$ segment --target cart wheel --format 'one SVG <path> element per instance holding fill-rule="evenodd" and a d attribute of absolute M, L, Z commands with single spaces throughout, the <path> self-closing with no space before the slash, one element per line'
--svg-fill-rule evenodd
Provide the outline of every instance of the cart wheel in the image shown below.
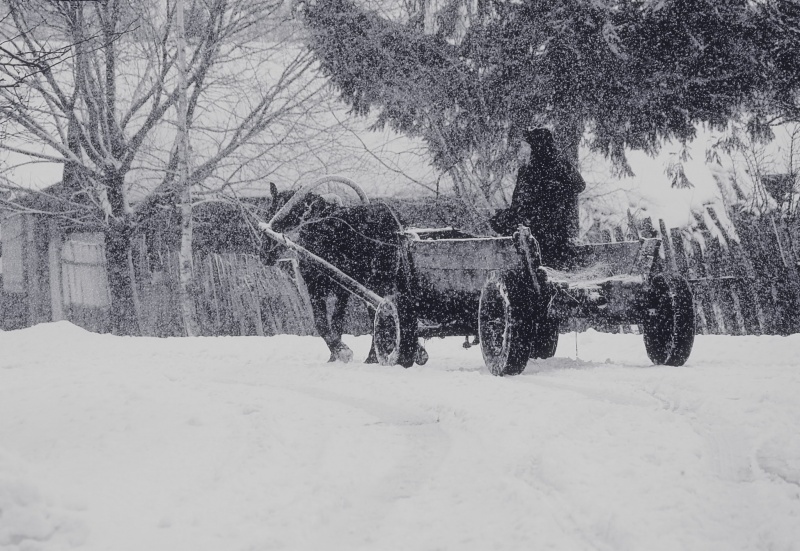
<path fill-rule="evenodd" d="M 695 332 L 695 320 L 693 300 L 688 283 L 684 278 L 666 274 L 660 274 L 652 278 L 646 297 L 647 309 L 645 313 L 643 326 L 644 340 L 647 353 L 653 364 L 679 366 L 685 363 L 692 350 Z"/>
<path fill-rule="evenodd" d="M 535 324 L 531 345 L 530 359 L 547 359 L 555 356 L 559 338 L 559 320 L 548 316 L 545 320 Z"/>
<path fill-rule="evenodd" d="M 493 274 L 484 285 L 480 296 L 478 321 L 479 337 L 483 358 L 492 375 L 517 375 L 525 369 L 530 354 L 531 338 L 531 325 L 525 314 L 525 291 L 521 282 L 517 282 L 513 274 L 508 274 L 501 279 Z"/>
<path fill-rule="evenodd" d="M 413 327 L 414 319 L 406 299 L 401 295 L 390 295 L 383 300 L 376 310 L 374 321 L 374 347 L 379 364 L 387 366 L 398 364 L 407 368 L 413 365 L 417 342 L 416 335 Z"/>

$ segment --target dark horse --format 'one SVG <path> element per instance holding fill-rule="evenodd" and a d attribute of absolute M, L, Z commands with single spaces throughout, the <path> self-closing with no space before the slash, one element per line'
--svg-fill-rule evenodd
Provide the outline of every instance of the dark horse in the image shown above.
<path fill-rule="evenodd" d="M 397 216 L 384 204 L 379 203 L 351 206 L 340 206 L 327 201 L 317 194 L 309 193 L 283 218 L 274 223 L 273 230 L 282 233 L 297 229 L 297 238 L 293 240 L 310 252 L 327 261 L 381 297 L 393 294 L 409 274 L 402 259 L 400 244 L 402 225 Z M 343 324 L 350 293 L 330 278 L 322 268 L 312 260 L 303 259 L 301 254 L 299 269 L 309 293 L 316 329 L 325 341 L 331 353 L 329 361 L 350 361 L 354 354 L 342 341 Z M 261 251 L 262 260 L 269 265 L 274 264 L 285 248 L 267 237 Z M 272 203 L 269 213 L 269 219 L 294 195 L 294 191 L 278 192 L 275 185 L 271 183 Z M 365 362 L 377 363 L 374 343 Z M 329 317 L 327 299 L 331 296 L 335 297 L 335 305 Z"/>

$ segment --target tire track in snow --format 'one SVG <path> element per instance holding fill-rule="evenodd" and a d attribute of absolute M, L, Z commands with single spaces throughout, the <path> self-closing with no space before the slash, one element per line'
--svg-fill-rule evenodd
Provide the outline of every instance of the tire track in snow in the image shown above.
<path fill-rule="evenodd" d="M 497 546 L 497 541 L 518 540 L 521 544 L 535 536 L 542 543 L 570 540 L 577 548 L 608 550 L 591 532 L 587 532 L 573 516 L 569 502 L 559 496 L 557 489 L 528 476 L 517 468 L 526 456 L 509 456 L 506 450 L 514 450 L 513 433 L 494 430 L 492 420 L 486 427 L 479 406 L 484 384 L 500 384 L 514 395 L 528 395 L 528 389 L 508 385 L 485 374 L 466 373 L 469 392 L 478 396 L 464 404 L 459 397 L 437 396 L 435 389 L 419 393 L 421 381 L 412 381 L 408 389 L 404 385 L 390 403 L 307 384 L 225 381 L 226 384 L 276 388 L 346 409 L 355 409 L 374 419 L 362 425 L 379 429 L 369 447 L 385 442 L 397 452 L 380 476 L 368 475 L 370 487 L 344 482 L 343 493 L 352 493 L 341 506 L 315 522 L 309 519 L 315 533 L 304 543 L 314 546 L 336 541 L 339 549 L 383 549 L 390 541 L 392 548 L 417 549 L 448 548 L 454 534 L 462 534 L 461 549 L 484 549 Z M 372 381 L 354 392 L 370 393 Z M 451 379 L 450 373 L 434 374 L 434 378 Z M 524 399 L 511 399 L 524 409 Z M 349 531 L 350 526 L 358 526 L 358 533 Z M 497 479 L 505 481 L 501 486 L 494 485 Z M 418 538 L 425 534 L 429 537 L 424 542 Z M 416 526 L 417 530 L 408 531 L 408 526 Z M 337 379 L 332 385 L 344 383 Z M 504 399 L 500 394 L 492 399 Z"/>
<path fill-rule="evenodd" d="M 769 402 L 764 402 L 764 391 L 758 384 L 758 374 L 749 382 L 730 384 L 741 376 L 747 381 L 750 374 L 725 372 L 729 378 L 708 389 L 708 373 L 702 373 L 704 366 L 698 366 L 681 377 L 645 382 L 646 391 L 661 403 L 663 410 L 688 424 L 701 441 L 701 472 L 706 490 L 702 498 L 707 504 L 704 514 L 709 525 L 726 525 L 733 541 L 736 537 L 738 548 L 757 549 L 797 549 L 800 533 L 796 519 L 800 517 L 800 459 L 800 437 L 796 436 L 797 408 L 774 394 Z M 774 515 L 779 509 L 784 514 Z"/>
<path fill-rule="evenodd" d="M 433 364 L 426 370 L 393 371 L 352 366 L 310 365 L 295 371 L 265 374 L 283 383 L 274 385 L 314 401 L 363 413 L 357 432 L 375 430 L 362 436 L 376 439 L 367 446 L 355 446 L 356 454 L 386 444 L 390 456 L 382 478 L 370 472 L 370 495 L 363 484 L 336 488 L 360 492 L 344 499 L 344 506 L 334 507 L 321 524 L 312 514 L 304 524 L 318 533 L 298 541 L 317 547 L 344 549 L 404 548 L 408 550 L 445 548 L 484 549 L 544 548 L 555 542 L 572 549 L 641 549 L 649 541 L 648 549 L 674 549 L 686 542 L 697 544 L 702 531 L 730 545 L 743 535 L 741 524 L 753 529 L 756 513 L 734 521 L 719 517 L 734 509 L 721 498 L 741 499 L 743 493 L 700 478 L 712 470 L 712 454 L 696 422 L 723 419 L 702 411 L 704 396 L 717 394 L 713 389 L 699 390 L 701 369 L 640 368 L 598 362 L 541 371 L 527 371 L 522 377 L 498 379 L 462 363 L 444 362 L 442 369 Z M 424 439 L 414 435 L 433 411 L 440 415 L 438 426 L 450 440 L 438 466 L 430 471 L 406 458 L 407 444 Z M 604 463 L 595 472 L 621 485 L 615 504 L 614 487 L 600 480 L 571 480 L 590 471 L 592 462 L 618 458 L 615 440 L 642 437 L 623 459 L 623 470 Z M 546 431 L 541 439 L 518 446 L 518 442 L 530 416 L 552 415 L 558 430 Z M 697 462 L 708 469 L 686 483 L 673 472 L 698 459 L 668 449 L 671 444 L 705 453 Z M 395 501 L 372 512 L 369 506 L 386 490 Z M 731 549 L 765 548 L 740 539 Z M 411 491 L 405 492 L 402 484 L 383 484 L 411 477 Z M 613 499 L 606 505 L 591 502 L 605 493 Z M 402 460 L 412 466 L 402 473 L 393 470 Z M 337 430 L 349 446 L 353 432 Z M 597 437 L 579 427 L 583 422 L 600 433 Z M 661 435 L 665 447 L 647 450 Z M 369 468 L 369 458 L 355 458 L 359 465 Z M 648 538 L 647 533 L 663 534 L 658 543 Z M 659 518 L 666 508 L 675 522 Z M 309 504 L 312 511 L 321 509 L 313 498 Z M 733 530 L 731 535 L 720 536 L 722 527 Z M 391 412 L 383 418 L 372 407 Z M 574 441 L 587 438 L 582 450 Z M 546 397 L 543 407 L 530 407 Z M 474 516 L 483 507 L 485 519 Z M 348 524 L 362 533 L 347 532 Z M 433 430 L 434 447 L 440 437 Z M 631 428 L 623 425 L 629 415 Z M 506 424 L 519 418 L 519 425 Z M 326 406 L 316 412 L 325 415 Z"/>
<path fill-rule="evenodd" d="M 332 480 L 344 498 L 338 507 L 326 509 L 312 530 L 305 534 L 307 545 L 330 548 L 330 541 L 337 541 L 337 549 L 370 548 L 372 543 L 378 541 L 392 510 L 408 501 L 412 501 L 427 489 L 430 480 L 435 478 L 450 447 L 450 437 L 440 426 L 437 412 L 414 403 L 401 407 L 354 395 L 349 395 L 310 385 L 294 384 L 283 381 L 279 383 L 227 380 L 215 382 L 233 386 L 245 386 L 254 389 L 263 388 L 296 394 L 308 399 L 333 405 L 337 409 L 360 412 L 363 419 L 354 429 L 350 443 L 360 447 L 362 451 L 383 461 L 383 465 L 377 467 L 368 465 L 370 457 L 355 457 L 355 461 L 364 461 L 363 478 L 350 481 L 339 464 L 350 451 L 339 449 L 340 443 L 328 442 L 318 448 L 319 460 L 315 468 L 329 472 L 332 478 L 339 476 L 340 480 Z M 375 455 L 371 449 L 376 440 L 394 452 L 390 457 Z M 313 487 L 312 492 L 321 490 Z"/>

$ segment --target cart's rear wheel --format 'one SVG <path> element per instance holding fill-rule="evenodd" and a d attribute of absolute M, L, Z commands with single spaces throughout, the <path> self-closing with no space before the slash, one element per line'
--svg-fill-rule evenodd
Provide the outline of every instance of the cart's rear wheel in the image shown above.
<path fill-rule="evenodd" d="M 484 360 L 491 373 L 495 375 L 516 375 L 524 370 L 528 361 L 531 347 L 531 323 L 527 318 L 525 292 L 522 283 L 517 281 L 513 274 L 509 273 L 503 277 L 491 276 L 484 285 L 480 297 L 478 326 L 481 349 Z"/>
<path fill-rule="evenodd" d="M 555 355 L 558 343 L 559 335 L 559 320 L 548 316 L 542 321 L 536 323 L 533 332 L 531 343 L 530 359 L 548 359 Z"/>
<path fill-rule="evenodd" d="M 413 365 L 417 342 L 414 326 L 416 322 L 412 314 L 408 299 L 401 294 L 387 296 L 376 310 L 374 321 L 374 331 L 373 338 L 376 355 L 379 363 L 386 366 L 398 364 L 407 368 Z"/>
<path fill-rule="evenodd" d="M 687 360 L 692 350 L 695 332 L 695 315 L 692 295 L 687 281 L 683 278 L 668 274 L 660 274 L 652 278 L 647 293 L 643 329 L 645 346 L 649 357 L 654 364 L 677 366 L 683 365 Z"/>

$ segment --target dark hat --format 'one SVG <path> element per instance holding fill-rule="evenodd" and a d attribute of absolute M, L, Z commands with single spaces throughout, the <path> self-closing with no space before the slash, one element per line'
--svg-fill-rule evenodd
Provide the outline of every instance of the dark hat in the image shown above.
<path fill-rule="evenodd" d="M 548 144 L 553 142 L 553 136 L 551 131 L 545 127 L 539 127 L 537 128 L 529 128 L 523 131 L 522 137 L 528 144 L 532 146 Z"/>

